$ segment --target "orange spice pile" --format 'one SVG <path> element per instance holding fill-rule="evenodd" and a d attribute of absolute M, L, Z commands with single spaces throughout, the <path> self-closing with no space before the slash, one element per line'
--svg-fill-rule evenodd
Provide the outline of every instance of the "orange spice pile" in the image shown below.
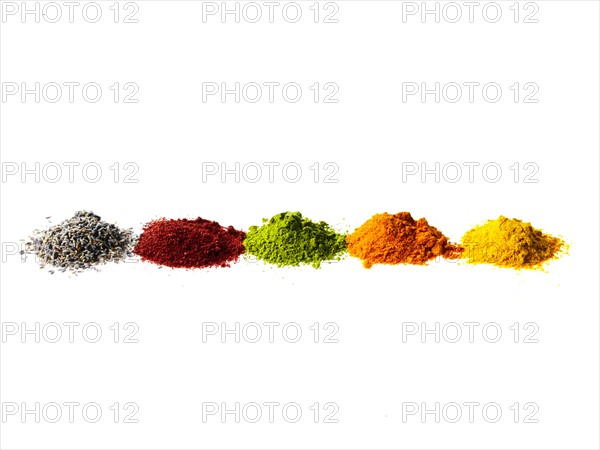
<path fill-rule="evenodd" d="M 424 265 L 430 260 L 440 256 L 449 259 L 455 259 L 459 258 L 463 248 L 458 245 L 450 243 L 447 237 L 442 234 L 438 229 L 429 225 L 426 219 L 422 218 L 416 221 L 412 217 L 409 212 L 402 212 L 395 214 L 376 214 L 347 237 L 348 250 L 350 255 L 361 259 L 365 268 L 370 268 L 374 264 L 409 264 Z"/>

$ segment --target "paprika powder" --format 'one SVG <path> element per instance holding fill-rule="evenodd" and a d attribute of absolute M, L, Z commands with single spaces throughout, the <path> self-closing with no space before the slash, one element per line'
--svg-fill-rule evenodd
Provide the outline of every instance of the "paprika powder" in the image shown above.
<path fill-rule="evenodd" d="M 133 251 L 145 261 L 174 268 L 188 268 L 229 267 L 231 262 L 236 262 L 245 250 L 243 244 L 245 232 L 237 230 L 230 226 L 226 228 L 214 221 L 206 220 L 199 217 L 195 219 L 158 219 L 146 224 Z"/>

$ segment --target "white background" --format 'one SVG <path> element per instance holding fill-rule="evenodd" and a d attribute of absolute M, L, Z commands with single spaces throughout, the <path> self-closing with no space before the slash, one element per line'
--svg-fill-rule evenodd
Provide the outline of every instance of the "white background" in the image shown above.
<path fill-rule="evenodd" d="M 500 2 L 503 17 L 491 24 L 477 10 L 472 24 L 465 18 L 455 24 L 412 16 L 402 21 L 402 1 L 338 1 L 337 23 L 314 23 L 310 2 L 302 2 L 303 18 L 293 25 L 276 13 L 274 23 L 221 23 L 217 15 L 202 22 L 202 2 L 138 1 L 137 24 L 114 23 L 109 2 L 101 2 L 104 17 L 94 25 L 85 21 L 77 9 L 74 22 L 40 23 L 9 15 L 1 25 L 1 79 L 3 83 L 98 82 L 103 88 L 102 100 L 90 104 L 78 96 L 73 103 L 8 97 L 1 105 L 1 154 L 3 163 L 98 163 L 105 169 L 99 183 L 86 182 L 77 170 L 74 184 L 65 175 L 57 183 L 11 175 L 1 187 L 2 250 L 52 221 L 59 222 L 81 209 L 92 210 L 110 222 L 138 230 L 155 217 L 202 217 L 244 229 L 282 211 L 292 210 L 350 232 L 375 213 L 410 211 L 415 218 L 425 217 L 455 242 L 472 226 L 500 215 L 519 218 L 569 241 L 570 254 L 548 265 L 545 272 L 506 270 L 439 261 L 424 267 L 395 266 L 366 270 L 353 258 L 321 268 L 278 269 L 244 260 L 229 269 L 180 271 L 143 263 L 113 264 L 83 275 L 50 274 L 11 252 L 3 252 L 1 287 L 2 323 L 97 322 L 105 334 L 95 345 L 76 335 L 75 342 L 41 343 L 5 335 L 1 350 L 1 399 L 2 403 L 96 402 L 103 407 L 103 418 L 93 425 L 78 416 L 54 424 L 17 415 L 5 417 L 0 429 L 1 448 L 137 448 L 142 449 L 191 448 L 586 448 L 599 448 L 598 167 L 598 32 L 598 2 L 538 1 L 537 23 L 514 23 L 511 2 Z M 217 336 L 202 343 L 202 322 L 297 322 L 305 333 L 298 344 L 287 343 L 278 333 L 275 343 L 221 343 Z M 261 82 L 299 83 L 304 91 L 301 101 L 220 102 L 217 95 L 202 103 L 202 82 Z M 298 423 L 285 422 L 279 409 L 274 421 L 220 423 L 218 415 L 202 421 L 202 402 L 300 403 L 304 414 Z M 498 322 L 504 334 L 497 344 L 485 342 L 479 326 L 474 342 L 437 343 L 414 336 L 402 343 L 402 323 Z M 287 183 L 277 171 L 275 181 L 202 180 L 202 162 L 300 163 L 304 174 L 298 183 Z M 420 101 L 419 95 L 402 102 L 402 83 L 470 82 L 501 84 L 504 96 L 496 103 L 485 102 L 478 90 L 474 102 Z M 504 415 L 497 423 L 486 422 L 477 408 L 473 424 L 465 416 L 457 423 L 414 416 L 402 421 L 402 403 L 498 402 Z M 404 162 L 500 164 L 504 173 L 497 183 L 486 182 L 479 169 L 470 183 L 466 171 L 457 183 L 414 176 L 402 181 Z M 109 87 L 115 82 L 138 84 L 137 104 L 114 103 Z M 316 82 L 338 84 L 337 104 L 314 103 L 309 87 Z M 137 344 L 113 343 L 110 325 L 135 322 L 139 327 Z M 113 423 L 110 404 L 138 404 L 137 424 Z M 313 343 L 310 325 L 336 322 L 338 343 Z M 514 343 L 511 324 L 537 323 L 539 343 Z M 511 404 L 537 403 L 539 423 L 514 423 Z M 139 183 L 114 182 L 109 165 L 137 163 Z M 310 405 L 336 402 L 338 423 L 314 423 Z M 511 84 L 537 83 L 539 103 L 514 102 Z M 337 163 L 337 183 L 314 182 L 309 165 Z M 514 182 L 511 164 L 537 163 L 536 183 Z"/>

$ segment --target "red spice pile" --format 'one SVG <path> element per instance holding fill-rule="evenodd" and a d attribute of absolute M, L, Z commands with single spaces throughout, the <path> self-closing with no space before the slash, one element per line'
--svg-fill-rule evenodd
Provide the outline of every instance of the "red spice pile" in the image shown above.
<path fill-rule="evenodd" d="M 245 250 L 243 242 L 247 233 L 235 229 L 231 226 L 226 228 L 213 221 L 200 218 L 194 219 L 159 219 L 151 222 L 146 225 L 133 251 L 144 260 L 160 265 L 176 268 L 190 268 L 229 267 L 230 263 L 238 260 Z"/>

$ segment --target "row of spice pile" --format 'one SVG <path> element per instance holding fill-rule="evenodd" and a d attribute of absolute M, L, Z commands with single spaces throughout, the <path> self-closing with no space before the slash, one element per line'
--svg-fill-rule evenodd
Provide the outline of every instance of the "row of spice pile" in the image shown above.
<path fill-rule="evenodd" d="M 305 217 L 299 212 L 283 212 L 263 221 L 262 225 L 252 226 L 246 232 L 198 217 L 194 219 L 158 219 L 147 223 L 138 237 L 132 229 L 123 229 L 106 222 L 93 212 L 79 211 L 72 217 L 44 230 L 36 230 L 22 253 L 34 254 L 42 267 L 49 266 L 53 270 L 81 272 L 107 262 L 118 262 L 137 255 L 144 261 L 167 267 L 193 269 L 197 268 L 228 267 L 245 254 L 279 267 L 309 265 L 319 269 L 323 263 L 339 260 L 347 254 L 360 259 L 364 267 L 369 268 L 376 264 L 403 264 L 424 265 L 435 258 L 461 259 L 474 264 L 488 264 L 517 269 L 539 269 L 548 261 L 557 257 L 564 252 L 566 245 L 561 238 L 548 235 L 526 222 L 501 216 L 474 227 L 465 234 L 460 243 L 451 243 L 448 238 L 424 219 L 414 220 L 409 212 L 376 214 L 350 234 L 339 233 L 323 221 L 315 222 Z"/>

